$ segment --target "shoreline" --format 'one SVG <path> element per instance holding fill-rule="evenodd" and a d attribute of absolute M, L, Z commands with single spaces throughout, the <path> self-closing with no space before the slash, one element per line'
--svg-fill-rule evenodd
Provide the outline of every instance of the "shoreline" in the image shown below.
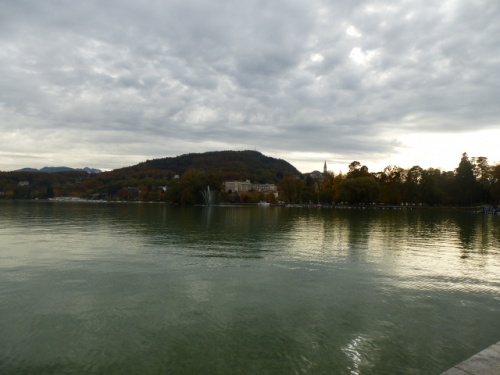
<path fill-rule="evenodd" d="M 469 206 L 434 206 L 415 204 L 344 204 L 301 204 L 273 203 L 265 205 L 257 203 L 220 203 L 208 205 L 212 207 L 251 207 L 258 206 L 264 208 L 278 207 L 289 208 L 326 209 L 353 210 L 402 210 L 406 211 L 417 210 L 452 210 L 469 211 L 474 213 L 500 215 L 500 208 L 496 208 L 487 205 Z M 162 201 L 116 200 L 90 199 L 75 197 L 54 197 L 56 198 L 38 199 L 16 199 L 0 200 L 0 202 L 53 202 L 76 203 L 120 203 L 143 204 L 163 204 L 175 206 L 181 206 L 171 202 Z M 186 207 L 190 206 L 205 207 L 209 206 L 199 205 L 186 205 Z"/>

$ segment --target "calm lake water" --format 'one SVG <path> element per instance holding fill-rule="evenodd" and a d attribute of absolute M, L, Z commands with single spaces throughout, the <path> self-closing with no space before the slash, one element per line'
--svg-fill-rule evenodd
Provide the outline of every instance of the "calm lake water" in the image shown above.
<path fill-rule="evenodd" d="M 158 204 L 35 202 L 0 202 L 0 374 L 336 374 L 438 374 L 500 339 L 500 217 L 440 210 L 372 211 L 259 207 L 174 207 Z"/>

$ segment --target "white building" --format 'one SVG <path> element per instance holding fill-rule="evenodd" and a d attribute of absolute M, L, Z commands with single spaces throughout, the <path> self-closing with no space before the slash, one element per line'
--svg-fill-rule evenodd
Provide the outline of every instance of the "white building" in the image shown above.
<path fill-rule="evenodd" d="M 253 189 L 254 191 L 263 192 L 275 192 L 277 189 L 275 185 L 273 184 L 252 184 Z"/>
<path fill-rule="evenodd" d="M 241 181 L 224 181 L 224 187 L 225 191 L 238 192 L 236 193 L 252 191 L 263 192 L 276 192 L 276 186 L 273 184 L 252 184 L 249 179 L 243 182 Z"/>
<path fill-rule="evenodd" d="M 245 182 L 237 181 L 228 181 L 224 182 L 224 187 L 225 191 L 237 192 L 238 193 L 243 192 L 247 192 L 252 190 L 252 185 L 250 181 L 246 180 Z"/>

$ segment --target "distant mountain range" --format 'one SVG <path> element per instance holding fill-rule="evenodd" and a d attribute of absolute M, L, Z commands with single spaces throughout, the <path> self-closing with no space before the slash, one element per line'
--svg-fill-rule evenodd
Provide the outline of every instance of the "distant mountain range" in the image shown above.
<path fill-rule="evenodd" d="M 101 170 L 93 168 L 86 167 L 84 168 L 73 168 L 62 166 L 58 167 L 44 167 L 40 169 L 32 168 L 25 168 L 14 171 L 17 172 L 33 172 L 54 173 L 60 172 L 75 171 L 84 171 L 90 174 L 97 174 L 102 172 Z"/>

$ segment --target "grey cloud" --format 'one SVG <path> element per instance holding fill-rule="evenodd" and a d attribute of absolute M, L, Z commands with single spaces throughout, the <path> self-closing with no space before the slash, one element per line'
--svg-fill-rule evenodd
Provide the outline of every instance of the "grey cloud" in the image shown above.
<path fill-rule="evenodd" d="M 354 154 L 391 154 L 401 145 L 397 139 L 385 139 L 391 130 L 417 132 L 454 132 L 498 126 L 499 112 L 497 102 L 500 84 L 500 61 L 497 56 L 500 48 L 500 5 L 491 1 L 480 3 L 455 3 L 455 8 L 429 1 L 412 1 L 401 3 L 378 1 L 214 1 L 191 0 L 175 1 L 44 2 L 22 0 L 0 3 L 0 104 L 0 114 L 15 122 L 8 125 L 0 124 L 0 130 L 7 133 L 11 127 L 25 131 L 43 129 L 83 131 L 97 143 L 123 145 L 124 149 L 144 140 L 144 150 L 162 150 L 159 144 L 196 145 L 204 142 L 272 150 Z M 13 153 L 17 150 L 11 145 L 0 145 Z"/>

